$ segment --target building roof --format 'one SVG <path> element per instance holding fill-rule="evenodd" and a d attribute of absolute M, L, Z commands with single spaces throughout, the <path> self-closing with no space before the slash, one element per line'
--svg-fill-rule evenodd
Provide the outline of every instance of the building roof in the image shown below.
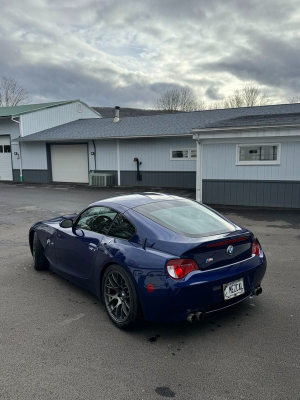
<path fill-rule="evenodd" d="M 209 124 L 200 130 L 207 130 L 211 129 L 218 130 L 233 128 L 231 129 L 242 128 L 250 128 L 257 127 L 261 128 L 263 127 L 286 126 L 296 126 L 300 125 L 300 112 L 293 113 L 278 114 L 262 115 L 255 115 L 232 118 Z"/>
<path fill-rule="evenodd" d="M 256 120 L 258 124 L 260 116 L 270 115 L 274 119 L 276 115 L 281 114 L 283 115 L 279 122 L 284 125 L 291 118 L 291 114 L 300 113 L 300 103 L 295 104 L 266 106 L 256 107 L 250 107 L 231 109 L 209 110 L 194 112 L 148 116 L 122 118 L 122 110 L 120 110 L 120 121 L 115 123 L 110 118 L 96 119 L 87 119 L 75 121 L 36 133 L 19 139 L 21 141 L 62 141 L 117 138 L 152 137 L 192 135 L 192 129 L 196 128 L 201 129 L 211 126 L 215 126 L 219 123 L 240 118 L 243 123 L 242 118 L 249 117 L 247 123 L 251 125 L 251 119 Z"/>
<path fill-rule="evenodd" d="M 0 118 L 15 117 L 25 114 L 41 110 L 58 106 L 75 102 L 80 101 L 78 100 L 69 100 L 71 101 L 49 102 L 51 103 L 30 104 L 17 106 L 5 107 L 0 107 Z"/>

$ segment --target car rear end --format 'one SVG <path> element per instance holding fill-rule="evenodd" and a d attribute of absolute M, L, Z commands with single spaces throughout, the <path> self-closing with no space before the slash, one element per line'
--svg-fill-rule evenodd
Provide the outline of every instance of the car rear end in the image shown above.
<path fill-rule="evenodd" d="M 169 311 L 172 320 L 181 320 L 186 318 L 191 314 L 195 314 L 199 312 L 206 314 L 231 306 L 243 300 L 252 295 L 257 295 L 261 293 L 261 283 L 266 271 L 266 258 L 257 240 L 251 234 L 244 241 L 235 247 L 239 253 L 237 257 L 238 261 L 224 256 L 224 263 L 220 259 L 220 253 L 226 253 L 229 246 L 226 241 L 208 243 L 206 246 L 208 252 L 194 255 L 189 251 L 189 259 L 185 258 L 172 260 L 168 260 L 166 264 L 166 268 L 169 274 L 168 282 L 170 286 L 170 291 L 169 296 L 171 304 Z M 218 260 L 210 265 L 206 261 L 210 259 L 215 255 L 219 256 Z M 174 260 L 177 265 L 183 262 L 183 267 L 179 267 L 179 272 L 178 277 L 174 265 Z M 218 244 L 216 253 L 209 248 L 209 244 Z M 246 248 L 246 251 L 241 251 L 241 247 Z M 184 265 L 189 265 L 186 269 Z M 176 292 L 176 296 L 172 295 Z"/>
<path fill-rule="evenodd" d="M 138 207 L 136 211 L 140 212 L 154 222 L 165 227 L 178 235 L 178 241 L 174 240 L 163 245 L 158 240 L 153 247 L 162 251 L 167 251 L 175 256 L 166 260 L 164 268 L 164 278 L 160 277 L 161 283 L 151 294 L 151 303 L 146 306 L 147 319 L 153 320 L 170 321 L 191 320 L 202 319 L 204 315 L 233 305 L 252 295 L 261 293 L 261 283 L 266 270 L 266 258 L 258 241 L 251 232 L 236 225 L 219 214 L 208 208 L 195 202 L 186 200 L 180 201 L 176 200 L 167 204 L 148 205 L 142 208 Z"/>

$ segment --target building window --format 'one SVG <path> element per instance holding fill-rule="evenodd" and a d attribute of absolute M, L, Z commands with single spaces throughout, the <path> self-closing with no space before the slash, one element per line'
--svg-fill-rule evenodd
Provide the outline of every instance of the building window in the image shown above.
<path fill-rule="evenodd" d="M 197 157 L 197 150 L 195 149 L 191 149 L 190 152 L 190 158 L 192 159 L 196 159 Z"/>
<path fill-rule="evenodd" d="M 3 153 L 3 147 L 4 146 L 0 145 L 0 153 Z"/>
<path fill-rule="evenodd" d="M 9 145 L 5 145 L 3 146 L 4 150 L 4 153 L 11 153 L 11 146 Z"/>
<path fill-rule="evenodd" d="M 280 144 L 247 144 L 243 145 L 237 145 L 237 165 L 276 165 L 280 164 L 280 148 L 281 148 Z"/>
<path fill-rule="evenodd" d="M 197 150 L 195 149 L 171 149 L 171 160 L 195 160 L 197 157 Z"/>

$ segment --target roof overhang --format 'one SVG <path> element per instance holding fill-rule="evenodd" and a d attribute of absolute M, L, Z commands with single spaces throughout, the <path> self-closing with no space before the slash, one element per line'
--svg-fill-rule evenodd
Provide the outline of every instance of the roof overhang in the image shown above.
<path fill-rule="evenodd" d="M 95 140 L 119 140 L 142 139 L 149 139 L 149 138 L 153 139 L 158 138 L 158 139 L 162 138 L 179 137 L 188 137 L 194 135 L 191 133 L 187 134 L 165 135 L 150 135 L 128 136 L 116 136 L 112 137 L 108 136 L 96 137 L 71 138 L 62 137 L 52 138 L 30 138 L 31 135 L 14 139 L 15 141 L 20 142 L 47 142 L 83 142 Z"/>
<path fill-rule="evenodd" d="M 297 125 L 291 125 L 269 126 L 257 126 L 235 127 L 213 128 L 196 128 L 192 130 L 193 135 L 193 139 L 200 141 L 205 140 L 227 139 L 238 138 L 256 138 L 279 137 L 294 137 L 292 136 L 300 137 L 300 124 Z"/>
<path fill-rule="evenodd" d="M 64 101 L 46 105 L 42 102 L 39 107 L 37 104 L 37 107 L 20 112 L 3 116 L 0 116 L 0 120 L 2 118 L 16 118 L 27 114 L 34 113 L 40 111 L 70 104 L 79 102 L 88 108 L 101 118 L 103 118 L 102 115 L 95 110 L 84 102 L 79 99 L 74 100 Z M 30 105 L 31 104 L 27 105 L 30 106 Z"/>

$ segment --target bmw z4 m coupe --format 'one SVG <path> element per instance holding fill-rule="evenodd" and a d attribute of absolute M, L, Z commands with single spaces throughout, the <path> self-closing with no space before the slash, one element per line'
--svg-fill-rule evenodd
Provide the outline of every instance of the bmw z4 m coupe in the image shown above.
<path fill-rule="evenodd" d="M 149 321 L 191 321 L 202 320 L 206 314 L 231 306 L 249 297 L 262 293 L 261 285 L 266 269 L 266 258 L 258 240 L 249 230 L 239 226 L 205 205 L 180 197 L 151 192 L 110 198 L 92 204 L 78 214 L 67 215 L 36 223 L 30 228 L 29 241 L 36 271 L 48 268 L 70 281 L 90 291 L 103 301 L 108 315 L 117 327 L 125 329 L 130 327 L 140 316 Z"/>

